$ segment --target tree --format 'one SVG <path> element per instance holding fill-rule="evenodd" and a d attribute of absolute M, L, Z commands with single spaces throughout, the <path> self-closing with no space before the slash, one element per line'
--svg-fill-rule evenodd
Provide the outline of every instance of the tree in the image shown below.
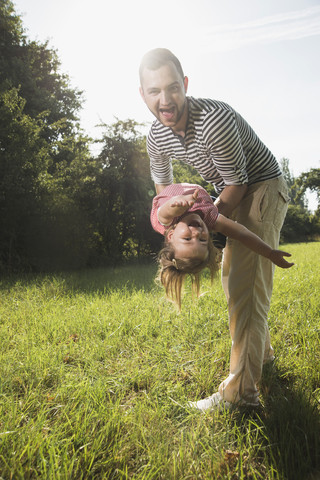
<path fill-rule="evenodd" d="M 299 199 L 304 196 L 307 189 L 309 189 L 317 194 L 318 206 L 318 212 L 320 208 L 320 169 L 313 168 L 310 171 L 301 173 L 301 175 L 297 178 L 295 182 L 296 192 L 296 199 L 300 200 Z"/>
<path fill-rule="evenodd" d="M 290 204 L 288 207 L 287 215 L 283 226 L 281 232 L 281 237 L 282 241 L 287 242 L 305 242 L 311 240 L 313 236 L 316 232 L 314 230 L 314 223 L 312 219 L 312 215 L 305 209 L 300 206 Z"/>
<path fill-rule="evenodd" d="M 202 178 L 196 170 L 190 165 L 185 163 L 178 160 L 173 160 L 172 165 L 173 165 L 173 169 L 174 183 L 188 183 L 201 185 L 202 187 L 206 189 L 209 194 L 217 198 L 217 194 L 213 185 L 210 184 Z"/>
<path fill-rule="evenodd" d="M 24 34 L 21 19 L 15 12 L 11 0 L 3 0 L 0 4 L 0 175 L 0 268 L 42 268 L 40 250 L 46 263 L 58 264 L 53 254 L 53 239 L 57 238 L 56 252 L 61 252 L 67 241 L 67 232 L 71 233 L 73 228 L 77 231 L 77 226 L 74 221 L 76 209 L 72 192 L 68 185 L 72 176 L 67 174 L 72 171 L 80 156 L 84 164 L 88 156 L 88 140 L 84 137 L 79 125 L 77 116 L 81 103 L 81 93 L 70 87 L 68 77 L 58 72 L 60 64 L 55 52 L 49 49 L 47 44 L 29 41 Z M 51 233 L 60 230 L 62 235 L 59 239 Z M 66 212 L 70 213 L 66 222 Z"/>
<path fill-rule="evenodd" d="M 60 64 L 57 54 L 54 50 L 48 48 L 48 42 L 42 44 L 38 42 L 28 40 L 24 33 L 21 19 L 15 12 L 11 0 L 2 0 L 0 7 L 0 85 L 1 91 L 17 88 L 21 97 L 25 99 L 24 113 L 34 118 L 40 114 L 45 116 L 46 129 L 41 133 L 48 140 L 57 139 L 67 132 L 69 134 L 73 131 L 78 118 L 77 113 L 81 106 L 81 99 L 82 93 L 76 89 L 70 87 L 70 82 L 68 76 L 59 72 Z"/>
<path fill-rule="evenodd" d="M 82 190 L 81 203 L 88 206 L 88 215 L 93 223 L 92 227 L 93 239 L 95 243 L 96 261 L 117 262 L 124 258 L 131 258 L 138 257 L 159 249 L 159 238 L 152 230 L 150 222 L 150 212 L 154 188 L 150 176 L 148 156 L 146 150 L 145 139 L 138 131 L 139 124 L 132 120 L 121 121 L 117 119 L 111 126 L 103 125 L 104 131 L 99 141 L 102 145 L 102 149 L 95 162 L 95 181 L 87 184 L 87 187 Z"/>
<path fill-rule="evenodd" d="M 17 89 L 14 88 L 0 93 L 0 221 L 0 265 L 22 264 L 25 251 L 25 238 L 27 227 L 26 223 L 31 213 L 35 211 L 42 180 L 41 173 L 46 171 L 49 160 L 48 150 L 44 141 L 41 137 L 41 126 L 37 119 L 33 119 L 24 113 L 25 100 L 20 97 Z"/>
<path fill-rule="evenodd" d="M 313 215 L 307 210 L 305 195 L 307 188 L 317 191 L 319 199 L 319 169 L 313 169 L 309 172 L 303 173 L 297 178 L 293 177 L 290 171 L 288 159 L 283 158 L 280 162 L 281 168 L 289 188 L 290 203 L 284 224 L 281 233 L 281 240 L 287 242 L 307 241 L 317 237 L 320 233 L 320 226 L 319 215 L 317 212 Z"/>
<path fill-rule="evenodd" d="M 291 171 L 290 170 L 289 163 L 289 159 L 285 158 L 281 158 L 279 164 L 280 162 L 280 167 L 282 171 L 282 173 L 287 183 L 289 190 L 290 204 L 299 206 L 303 209 L 306 208 L 306 204 L 305 197 L 304 193 L 298 197 L 297 194 L 297 190 L 296 180 Z"/>

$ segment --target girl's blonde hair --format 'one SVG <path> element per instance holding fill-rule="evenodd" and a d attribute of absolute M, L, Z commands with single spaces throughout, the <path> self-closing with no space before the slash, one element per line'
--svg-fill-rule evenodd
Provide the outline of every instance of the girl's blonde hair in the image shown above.
<path fill-rule="evenodd" d="M 216 273 L 220 267 L 219 257 L 221 256 L 219 250 L 215 248 L 210 238 L 209 237 L 208 248 L 208 255 L 205 261 L 199 261 L 199 259 L 193 258 L 183 260 L 175 258 L 175 252 L 173 246 L 165 239 L 164 247 L 160 251 L 158 256 L 159 266 L 157 277 L 158 282 L 165 288 L 166 295 L 169 300 L 177 304 L 180 311 L 181 307 L 182 292 L 185 279 L 188 274 L 191 279 L 192 289 L 192 293 L 199 297 L 200 289 L 200 279 L 202 270 L 209 267 L 212 283 Z"/>

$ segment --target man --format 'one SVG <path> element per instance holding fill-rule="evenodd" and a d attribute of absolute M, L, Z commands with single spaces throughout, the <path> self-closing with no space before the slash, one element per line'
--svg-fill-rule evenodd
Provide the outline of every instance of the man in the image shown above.
<path fill-rule="evenodd" d="M 288 199 L 287 188 L 276 159 L 242 117 L 228 105 L 219 101 L 187 97 L 188 79 L 184 74 L 179 60 L 167 49 L 154 49 L 143 57 L 140 67 L 140 93 L 147 106 L 156 118 L 149 132 L 147 143 L 152 175 L 157 193 L 173 182 L 171 159 L 175 158 L 192 165 L 206 181 L 213 184 L 219 196 L 215 202 L 220 213 L 244 225 L 259 236 L 274 249 L 278 247 L 281 228 L 286 214 Z M 229 377 L 219 385 L 219 391 L 209 397 L 193 403 L 194 407 L 203 410 L 217 406 L 228 406 L 232 404 L 259 405 L 257 384 L 261 377 L 263 363 L 274 359 L 267 322 L 267 317 L 270 306 L 274 268 L 272 263 L 247 249 L 238 242 L 228 240 L 223 254 L 222 282 L 228 302 L 230 329 L 232 341 Z"/>

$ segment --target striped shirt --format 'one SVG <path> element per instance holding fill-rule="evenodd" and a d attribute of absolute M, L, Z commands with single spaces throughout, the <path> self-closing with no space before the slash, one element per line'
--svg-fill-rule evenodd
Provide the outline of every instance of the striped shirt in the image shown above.
<path fill-rule="evenodd" d="M 212 199 L 205 189 L 198 185 L 185 183 L 181 183 L 179 184 L 174 184 L 170 185 L 161 191 L 161 193 L 154 197 L 150 217 L 151 223 L 155 231 L 156 231 L 164 235 L 165 231 L 171 226 L 179 222 L 187 214 L 196 212 L 201 216 L 209 231 L 214 230 L 214 226 L 219 215 L 217 207 L 213 203 Z M 185 214 L 178 217 L 175 217 L 169 225 L 164 225 L 160 223 L 158 216 L 158 209 L 171 198 L 178 195 L 184 195 L 193 194 L 196 189 L 198 189 L 199 193 L 193 206 L 188 208 Z"/>
<path fill-rule="evenodd" d="M 276 159 L 255 133 L 248 123 L 231 107 L 225 103 L 216 100 L 188 97 L 188 122 L 184 138 L 176 135 L 171 128 L 163 126 L 158 120 L 154 121 L 147 138 L 147 148 L 150 159 L 151 177 L 156 184 L 173 184 L 173 174 L 171 161 L 175 159 L 180 160 L 194 167 L 205 181 L 214 185 L 217 192 L 221 193 L 225 186 L 232 185 L 252 184 L 278 177 L 282 174 Z"/>

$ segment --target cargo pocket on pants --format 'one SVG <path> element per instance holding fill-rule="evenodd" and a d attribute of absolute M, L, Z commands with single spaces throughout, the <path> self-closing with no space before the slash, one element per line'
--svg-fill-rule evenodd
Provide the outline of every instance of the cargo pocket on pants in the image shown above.
<path fill-rule="evenodd" d="M 274 226 L 279 230 L 282 228 L 286 214 L 289 202 L 290 202 L 290 198 L 288 194 L 282 191 L 278 191 L 277 205 L 276 205 L 274 218 L 273 221 Z"/>

